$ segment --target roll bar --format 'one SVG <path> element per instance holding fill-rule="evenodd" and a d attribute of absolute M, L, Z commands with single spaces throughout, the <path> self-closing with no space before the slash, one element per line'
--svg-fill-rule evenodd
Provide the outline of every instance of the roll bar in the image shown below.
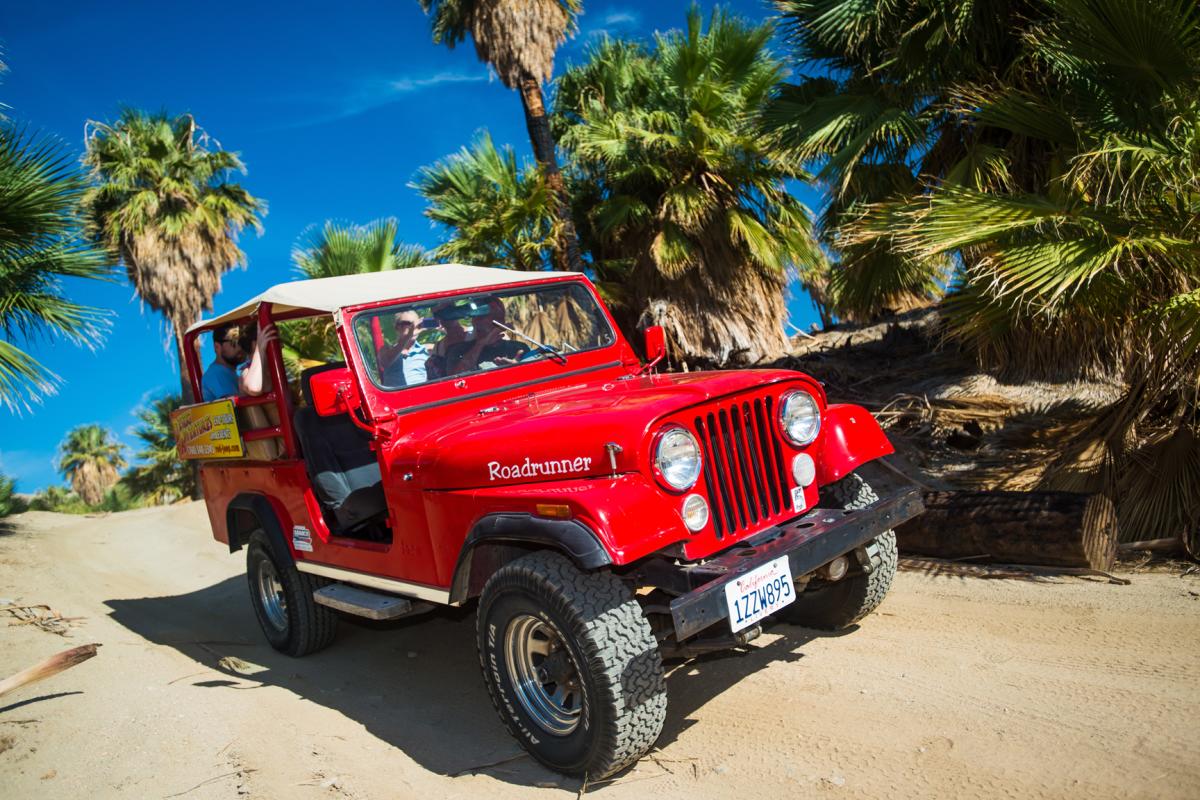
<path fill-rule="evenodd" d="M 232 399 L 237 408 L 271 404 L 275 405 L 279 419 L 279 425 L 243 432 L 243 439 L 250 441 L 272 438 L 281 438 L 285 457 L 291 459 L 298 456 L 294 429 L 291 422 L 292 408 L 290 393 L 286 389 L 287 377 L 282 358 L 281 342 L 277 339 L 268 344 L 265 366 L 269 369 L 273 387 L 271 391 L 259 396 L 239 396 Z M 184 354 L 190 386 L 197 403 L 202 399 L 202 368 L 200 355 L 195 344 L 200 334 L 210 331 L 211 327 L 203 327 L 187 332 L 184 338 Z M 263 303 L 258 306 L 256 314 L 259 330 L 278 320 L 271 313 L 270 304 Z M 314 315 L 312 311 L 294 311 L 279 315 L 278 321 Z"/>

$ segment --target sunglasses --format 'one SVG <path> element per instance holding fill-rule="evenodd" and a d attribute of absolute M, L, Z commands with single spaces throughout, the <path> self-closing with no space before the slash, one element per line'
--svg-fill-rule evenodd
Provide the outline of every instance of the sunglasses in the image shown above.
<path fill-rule="evenodd" d="M 398 321 L 394 324 L 396 328 L 410 328 L 414 327 L 415 323 L 408 321 Z"/>

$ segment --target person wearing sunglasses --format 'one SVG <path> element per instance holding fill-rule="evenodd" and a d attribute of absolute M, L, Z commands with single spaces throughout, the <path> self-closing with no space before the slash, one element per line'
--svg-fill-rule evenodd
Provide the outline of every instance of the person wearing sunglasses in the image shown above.
<path fill-rule="evenodd" d="M 417 334 L 421 319 L 419 314 L 411 309 L 394 314 L 393 323 L 396 335 L 396 343 L 380 348 L 378 357 L 382 384 L 387 387 L 392 388 L 422 383 L 427 380 L 426 363 L 430 356 L 425 347 L 417 342 Z"/>
<path fill-rule="evenodd" d="M 215 357 L 203 374 L 202 381 L 203 401 L 210 401 L 238 395 L 260 395 L 269 390 L 269 382 L 264 372 L 265 352 L 267 345 L 279 337 L 274 326 L 267 326 L 260 336 L 256 336 L 253 326 L 230 324 L 213 329 L 213 340 Z M 247 351 L 252 351 L 246 369 L 239 369 L 248 359 Z"/>

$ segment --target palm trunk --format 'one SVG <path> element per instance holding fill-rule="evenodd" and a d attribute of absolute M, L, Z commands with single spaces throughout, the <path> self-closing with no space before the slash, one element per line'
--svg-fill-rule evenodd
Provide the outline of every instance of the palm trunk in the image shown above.
<path fill-rule="evenodd" d="M 527 128 L 536 160 L 542 167 L 547 184 L 557 201 L 557 212 L 560 222 L 560 232 L 554 247 L 554 260 L 556 268 L 569 271 L 582 271 L 582 262 L 576 230 L 572 219 L 569 198 L 557 160 L 555 146 L 544 104 L 544 98 L 541 86 L 537 79 L 529 75 L 523 75 L 518 87 L 524 109 Z"/>
<path fill-rule="evenodd" d="M 787 354 L 790 346 L 783 327 L 786 317 L 782 276 L 767 274 L 747 264 L 704 264 L 680 278 L 666 279 L 648 260 L 643 260 L 632 281 L 635 307 L 641 311 L 635 327 L 662 325 L 666 331 L 673 360 L 687 361 L 691 367 L 741 367 L 772 362 Z"/>
<path fill-rule="evenodd" d="M 185 356 L 185 346 L 183 336 L 176 325 L 175 336 L 180 371 L 181 383 L 181 395 L 184 405 L 189 405 L 196 401 L 192 389 L 190 382 L 190 375 L 187 360 Z"/>

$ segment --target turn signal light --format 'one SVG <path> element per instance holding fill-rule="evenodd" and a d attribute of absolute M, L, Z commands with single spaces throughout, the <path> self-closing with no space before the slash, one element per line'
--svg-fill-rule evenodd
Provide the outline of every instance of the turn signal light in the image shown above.
<path fill-rule="evenodd" d="M 557 519 L 569 519 L 571 516 L 571 511 L 569 506 L 565 504 L 536 504 L 535 510 L 537 515 L 543 517 Z"/>

